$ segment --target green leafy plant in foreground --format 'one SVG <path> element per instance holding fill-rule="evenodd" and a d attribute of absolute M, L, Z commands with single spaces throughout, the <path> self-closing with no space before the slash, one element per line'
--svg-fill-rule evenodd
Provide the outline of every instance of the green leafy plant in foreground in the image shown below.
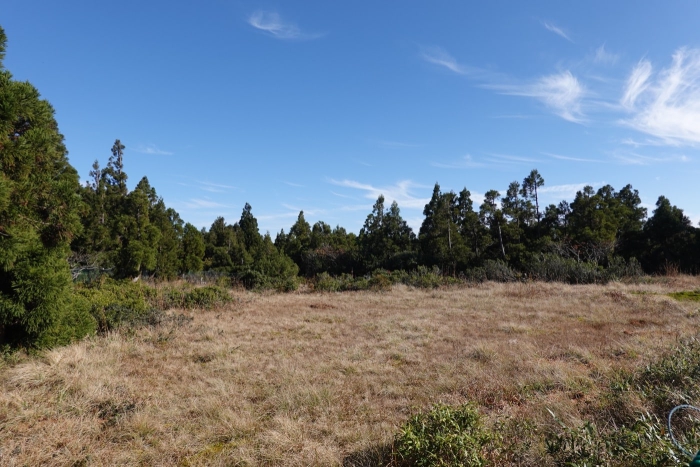
<path fill-rule="evenodd" d="M 401 429 L 395 440 L 395 459 L 399 465 L 424 467 L 451 466 L 481 466 L 487 464 L 483 454 L 485 445 L 492 439 L 492 435 L 482 425 L 479 413 L 475 407 L 469 404 L 456 407 L 442 404 L 437 404 L 430 411 L 414 415 Z"/>

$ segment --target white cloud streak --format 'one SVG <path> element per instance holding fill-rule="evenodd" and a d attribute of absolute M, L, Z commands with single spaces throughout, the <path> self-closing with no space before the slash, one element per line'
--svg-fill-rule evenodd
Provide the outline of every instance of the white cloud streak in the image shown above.
<path fill-rule="evenodd" d="M 194 198 L 184 203 L 186 207 L 193 209 L 202 208 L 227 208 L 230 206 L 209 200 Z"/>
<path fill-rule="evenodd" d="M 671 65 L 652 77 L 652 64 L 645 60 L 641 61 L 633 70 L 627 81 L 621 102 L 632 114 L 631 118 L 622 122 L 634 129 L 660 139 L 670 145 L 686 145 L 695 146 L 700 145 L 700 49 L 681 48 L 673 55 Z"/>
<path fill-rule="evenodd" d="M 471 155 L 467 154 L 458 160 L 454 162 L 445 163 L 439 162 L 432 162 L 431 165 L 438 168 L 453 169 L 483 168 L 489 165 L 479 162 L 475 161 Z"/>
<path fill-rule="evenodd" d="M 155 144 L 139 144 L 136 148 L 132 149 L 136 152 L 151 155 L 165 155 L 167 156 L 175 154 L 172 152 L 159 149 Z"/>
<path fill-rule="evenodd" d="M 544 27 L 548 30 L 571 42 L 573 42 L 572 40 L 564 30 L 557 26 L 551 23 L 544 21 L 542 23 L 543 27 Z"/>
<path fill-rule="evenodd" d="M 505 161 L 519 163 L 538 163 L 543 162 L 538 159 L 534 159 L 520 156 L 516 156 L 503 154 L 490 154 L 491 157 L 497 159 L 497 162 L 501 162 Z"/>
<path fill-rule="evenodd" d="M 198 188 L 204 191 L 215 193 L 225 193 L 229 191 L 238 189 L 237 187 L 224 184 L 216 183 L 205 181 L 196 180 Z"/>
<path fill-rule="evenodd" d="M 255 28 L 264 32 L 275 38 L 285 40 L 304 40 L 315 39 L 323 36 L 323 34 L 313 34 L 304 32 L 294 23 L 284 21 L 278 13 L 273 11 L 258 10 L 252 13 L 248 19 L 248 24 Z"/>
<path fill-rule="evenodd" d="M 549 153 L 544 152 L 543 154 L 552 158 L 563 160 L 579 162 L 600 163 L 605 163 L 605 161 L 594 159 L 579 158 L 575 157 L 561 155 L 557 154 Z"/>
<path fill-rule="evenodd" d="M 641 60 L 635 67 L 626 82 L 625 91 L 621 100 L 622 106 L 629 109 L 633 109 L 636 101 L 640 94 L 646 90 L 649 84 L 648 81 L 652 71 L 652 66 L 650 62 L 646 60 Z"/>
<path fill-rule="evenodd" d="M 649 156 L 630 151 L 617 151 L 612 156 L 624 165 L 634 165 L 643 166 L 662 163 L 679 162 L 684 163 L 692 161 L 687 155 Z"/>
<path fill-rule="evenodd" d="M 566 120 L 576 123 L 581 123 L 585 120 L 581 108 L 581 100 L 586 94 L 586 89 L 581 85 L 576 77 L 569 71 L 545 76 L 533 83 L 522 85 L 489 85 L 485 87 L 499 91 L 503 94 L 536 98 L 542 102 L 557 115 Z"/>
<path fill-rule="evenodd" d="M 412 194 L 413 190 L 417 188 L 427 188 L 408 180 L 401 181 L 392 186 L 378 187 L 351 180 L 335 180 L 331 179 L 329 182 L 335 185 L 365 191 L 364 198 L 375 201 L 380 195 L 384 195 L 387 205 L 396 200 L 400 208 L 415 209 L 423 209 L 425 205 L 429 202 L 429 198 L 421 198 L 417 197 Z"/>
<path fill-rule="evenodd" d="M 615 54 L 609 52 L 605 49 L 605 45 L 601 45 L 596 51 L 593 59 L 594 63 L 603 64 L 614 65 L 619 60 L 619 56 Z"/>
<path fill-rule="evenodd" d="M 456 59 L 443 49 L 439 47 L 423 47 L 421 54 L 421 58 L 430 63 L 438 65 L 458 74 L 465 75 L 471 71 L 468 68 L 458 63 Z"/>

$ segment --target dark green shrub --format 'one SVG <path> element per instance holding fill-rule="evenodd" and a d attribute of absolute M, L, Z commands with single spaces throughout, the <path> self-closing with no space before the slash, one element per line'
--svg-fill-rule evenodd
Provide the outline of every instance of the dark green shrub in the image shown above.
<path fill-rule="evenodd" d="M 435 266 L 431 269 L 430 269 L 425 266 L 420 266 L 415 270 L 410 272 L 405 282 L 404 283 L 413 287 L 422 288 L 436 288 L 443 284 L 443 278 L 439 267 Z"/>
<path fill-rule="evenodd" d="M 153 309 L 148 300 L 154 296 L 153 289 L 142 284 L 125 281 L 117 281 L 107 279 L 85 286 L 76 286 L 76 293 L 83 298 L 96 322 L 98 331 L 105 332 L 115 329 L 124 324 L 136 324 L 142 322 Z"/>
<path fill-rule="evenodd" d="M 564 282 L 574 284 L 584 284 L 603 283 L 607 282 L 607 277 L 602 268 L 593 263 L 584 262 L 554 254 L 543 254 L 530 259 L 525 267 L 530 279 L 554 282 Z"/>
<path fill-rule="evenodd" d="M 645 275 L 640 262 L 635 258 L 630 258 L 628 262 L 623 258 L 619 256 L 613 256 L 604 272 L 607 279 L 610 280 L 617 280 L 625 278 L 639 278 Z"/>
<path fill-rule="evenodd" d="M 513 282 L 520 279 L 520 275 L 510 268 L 508 264 L 500 260 L 486 260 L 483 267 L 485 275 L 487 280 L 501 282 Z"/>
<path fill-rule="evenodd" d="M 328 273 L 324 272 L 317 275 L 314 282 L 314 290 L 320 291 L 331 292 L 336 292 L 341 290 L 341 283 L 338 279 L 331 276 Z"/>
<path fill-rule="evenodd" d="M 481 466 L 487 464 L 483 452 L 486 444 L 492 439 L 492 435 L 483 427 L 477 409 L 470 405 L 464 405 L 457 407 L 451 407 L 447 405 L 438 404 L 429 411 L 413 416 L 401 429 L 395 440 L 395 459 L 399 465 L 410 466 Z"/>
<path fill-rule="evenodd" d="M 227 290 L 224 289 L 217 286 L 205 286 L 207 287 L 195 288 L 184 294 L 182 307 L 188 309 L 200 308 L 201 309 L 210 309 L 222 305 L 231 301 L 231 297 Z"/>
<path fill-rule="evenodd" d="M 368 281 L 370 289 L 376 291 L 383 291 L 390 290 L 393 284 L 392 276 L 386 270 L 376 269 L 370 276 Z"/>
<path fill-rule="evenodd" d="M 97 321 L 90 312 L 90 303 L 82 296 L 78 294 L 73 294 L 70 303 L 70 312 L 66 313 L 61 313 L 53 326 L 41 334 L 35 345 L 39 348 L 49 348 L 68 344 L 74 341 L 95 333 L 97 328 Z"/>

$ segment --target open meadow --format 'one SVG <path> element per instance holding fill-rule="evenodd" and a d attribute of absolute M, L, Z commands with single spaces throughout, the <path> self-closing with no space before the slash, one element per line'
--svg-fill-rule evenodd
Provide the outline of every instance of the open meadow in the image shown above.
<path fill-rule="evenodd" d="M 666 295 L 670 292 L 700 289 L 700 278 L 677 276 L 639 283 L 576 286 L 557 283 L 485 283 L 473 286 L 422 290 L 400 285 L 384 292 L 309 293 L 259 293 L 233 291 L 234 301 L 211 311 L 170 310 L 160 325 L 128 328 L 35 355 L 8 356 L 0 369 L 0 464 L 5 465 L 225 465 L 352 466 L 389 464 L 393 438 L 411 415 L 436 403 L 456 405 L 473 401 L 487 426 L 506 434 L 507 448 L 490 454 L 492 465 L 556 465 L 546 452 L 541 435 L 561 423 L 576 427 L 591 414 L 603 411 L 600 395 L 615 372 L 639 369 L 682 339 L 697 334 L 700 313 L 698 301 L 678 301 Z"/>

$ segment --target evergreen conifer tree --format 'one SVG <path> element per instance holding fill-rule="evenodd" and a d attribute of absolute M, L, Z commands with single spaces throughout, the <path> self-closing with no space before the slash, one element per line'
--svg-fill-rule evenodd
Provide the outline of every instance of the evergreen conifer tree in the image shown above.
<path fill-rule="evenodd" d="M 57 343 L 89 331 L 94 324 L 86 310 L 76 305 L 72 292 L 71 276 L 67 259 L 70 242 L 80 230 L 79 210 L 80 204 L 78 174 L 67 160 L 67 152 L 50 104 L 40 98 L 39 92 L 29 83 L 15 81 L 3 66 L 6 38 L 4 32 L 0 27 L 0 343 Z M 67 323 L 72 323 L 69 329 L 59 330 Z"/>

